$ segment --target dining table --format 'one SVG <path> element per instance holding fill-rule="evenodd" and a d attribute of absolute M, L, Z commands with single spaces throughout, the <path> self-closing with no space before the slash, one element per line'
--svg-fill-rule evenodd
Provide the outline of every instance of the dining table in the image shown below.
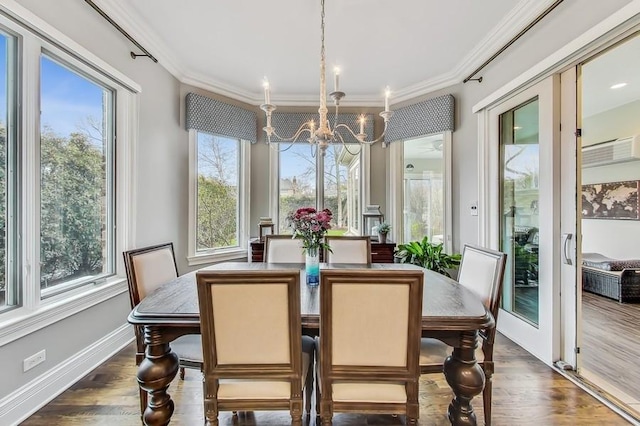
<path fill-rule="evenodd" d="M 188 334 L 200 334 L 200 320 L 196 279 L 198 272 L 216 270 L 237 271 L 283 269 L 299 269 L 301 274 L 301 321 L 304 334 L 318 335 L 320 319 L 320 298 L 319 286 L 307 286 L 304 277 L 304 264 L 281 264 L 238 262 L 225 262 L 206 267 L 178 277 L 162 285 L 142 300 L 129 314 L 128 322 L 144 329 L 145 355 L 138 368 L 137 379 L 140 387 L 148 393 L 148 404 L 143 414 L 144 424 L 156 426 L 169 424 L 175 406 L 167 390 L 178 371 L 178 357 L 172 352 L 170 343 L 178 337 Z M 483 389 L 485 382 L 484 372 L 475 357 L 479 331 L 496 326 L 494 318 L 478 296 L 451 278 L 415 265 L 394 263 L 366 264 L 320 264 L 320 271 L 331 269 L 347 269 L 402 270 L 418 268 L 424 270 L 424 280 L 421 327 L 423 337 L 437 338 L 454 349 L 444 362 L 443 372 L 453 392 L 453 398 L 448 407 L 448 418 L 452 425 L 476 425 L 476 417 L 471 402 Z"/>

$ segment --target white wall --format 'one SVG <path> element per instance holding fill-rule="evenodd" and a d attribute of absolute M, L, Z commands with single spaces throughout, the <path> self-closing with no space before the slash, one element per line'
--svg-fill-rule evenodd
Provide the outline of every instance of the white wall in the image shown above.
<path fill-rule="evenodd" d="M 640 235 L 640 221 L 634 220 L 590 219 L 582 219 L 582 253 L 597 252 L 609 257 L 620 259 L 640 259 L 640 245 L 637 240 Z M 583 140 L 585 145 L 640 134 L 640 100 L 639 100 L 583 119 Z M 630 162 L 582 169 L 582 180 L 584 184 L 601 183 L 634 180 L 640 180 L 640 161 Z"/>
<path fill-rule="evenodd" d="M 136 197 L 137 212 L 135 224 L 135 245 L 144 245 L 173 240 L 180 255 L 178 262 L 181 271 L 185 269 L 187 178 L 187 141 L 179 126 L 180 99 L 178 81 L 161 66 L 145 58 L 133 59 L 128 55 L 133 46 L 85 2 L 74 0 L 57 0 L 53 2 L 37 0 L 20 0 L 20 4 L 136 82 L 143 88 L 139 98 L 139 126 L 136 168 L 137 172 Z M 0 347 L 0 363 L 4 377 L 0 382 L 0 401 L 40 376 L 54 371 L 60 364 L 106 336 L 121 329 L 130 310 L 127 293 L 123 293 L 89 309 Z M 22 359 L 42 349 L 46 349 L 47 361 L 26 373 L 22 373 Z M 129 339 L 133 336 L 132 329 L 125 327 Z M 132 387 L 136 381 L 132 376 Z M 37 398 L 48 398 L 45 394 Z M 120 253 L 117 261 L 122 262 Z"/>

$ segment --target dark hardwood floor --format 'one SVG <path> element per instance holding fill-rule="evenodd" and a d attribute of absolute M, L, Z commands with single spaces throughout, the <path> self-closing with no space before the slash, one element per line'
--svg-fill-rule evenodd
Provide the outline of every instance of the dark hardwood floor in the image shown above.
<path fill-rule="evenodd" d="M 493 425 L 533 425 L 537 426 L 560 425 L 626 425 L 626 421 L 605 406 L 500 334 L 497 340 L 495 353 L 496 367 L 493 392 Z M 135 379 L 134 348 L 132 344 L 89 374 L 70 389 L 60 395 L 24 422 L 24 426 L 81 425 L 107 425 L 112 426 L 139 425 L 138 392 Z M 187 370 L 185 381 L 176 378 L 169 389 L 176 403 L 172 424 L 181 425 L 203 425 L 202 387 L 201 376 L 198 371 Z M 447 425 L 446 410 L 451 398 L 451 392 L 442 374 L 422 375 L 420 386 L 420 425 Z M 254 413 L 241 413 L 235 424 L 229 412 L 220 415 L 220 425 L 283 425 L 290 422 L 287 412 L 258 412 Z M 403 424 L 402 419 L 390 416 L 337 414 L 334 418 L 334 425 L 390 425 Z M 479 424 L 483 424 L 482 398 L 473 400 Z M 309 426 L 315 425 L 315 417 L 310 417 Z"/>
<path fill-rule="evenodd" d="M 638 393 L 640 388 L 640 326 L 640 304 L 621 304 L 614 300 L 587 292 L 583 292 L 583 306 L 582 315 L 583 321 L 581 351 L 583 363 L 583 367 L 607 382 L 614 384 L 618 388 L 629 395 L 639 399 Z"/>

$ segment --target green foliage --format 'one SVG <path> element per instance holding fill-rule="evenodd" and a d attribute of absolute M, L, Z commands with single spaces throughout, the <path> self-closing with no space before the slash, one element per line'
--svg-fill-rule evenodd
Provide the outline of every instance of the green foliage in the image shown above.
<path fill-rule="evenodd" d="M 383 222 L 379 224 L 377 229 L 379 234 L 388 234 L 390 231 L 391 227 L 388 223 L 384 222 Z"/>
<path fill-rule="evenodd" d="M 105 243 L 103 236 L 106 211 L 106 175 L 103 151 L 92 144 L 85 133 L 72 133 L 69 138 L 58 137 L 51 132 L 44 132 L 41 139 L 41 286 L 46 287 L 64 280 L 100 273 L 104 264 L 103 251 Z"/>
<path fill-rule="evenodd" d="M 228 184 L 218 178 L 210 178 L 200 175 L 198 179 L 198 204 L 197 227 L 197 249 L 204 249 L 219 247 L 228 247 L 237 244 L 237 219 L 238 209 L 237 205 L 239 195 L 236 187 Z"/>
<path fill-rule="evenodd" d="M 406 244 L 399 244 L 394 255 L 398 259 L 400 263 L 409 263 L 414 264 L 450 277 L 447 269 L 452 269 L 456 267 L 460 264 L 461 254 L 448 254 L 444 252 L 442 243 L 436 244 L 429 242 L 427 235 L 420 241 L 413 241 Z"/>

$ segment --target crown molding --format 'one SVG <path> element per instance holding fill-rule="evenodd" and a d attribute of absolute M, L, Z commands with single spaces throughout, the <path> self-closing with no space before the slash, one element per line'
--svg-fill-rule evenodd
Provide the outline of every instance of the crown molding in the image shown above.
<path fill-rule="evenodd" d="M 154 31 L 143 23 L 139 16 L 132 14 L 131 9 L 126 0 L 92 0 L 97 5 L 151 53 L 158 60 L 158 64 L 164 68 L 177 79 L 182 82 L 190 73 L 189 70 L 181 66 L 179 62 L 163 42 L 161 42 L 161 37 Z M 132 43 L 133 50 L 136 47 Z"/>
<path fill-rule="evenodd" d="M 480 42 L 479 42 L 473 50 L 466 55 L 458 65 L 454 68 L 454 72 L 461 82 L 465 78 L 486 60 L 506 44 L 524 28 L 532 22 L 551 5 L 556 1 L 554 0 L 521 0 Z"/>
<path fill-rule="evenodd" d="M 391 105 L 413 99 L 462 82 L 464 78 L 526 26 L 556 0 L 520 0 L 517 4 L 451 71 L 394 91 L 390 100 Z M 95 3 L 144 46 L 158 59 L 159 63 L 180 82 L 256 106 L 262 103 L 261 93 L 248 91 L 239 87 L 225 84 L 194 72 L 181 66 L 179 62 L 167 47 L 161 41 L 159 35 L 146 25 L 141 18 L 131 11 L 126 0 L 94 0 Z M 315 96 L 289 94 L 271 96 L 274 103 L 283 106 L 315 106 L 319 102 Z M 375 96 L 359 96 L 346 98 L 340 106 L 370 106 L 382 103 L 382 98 Z"/>

